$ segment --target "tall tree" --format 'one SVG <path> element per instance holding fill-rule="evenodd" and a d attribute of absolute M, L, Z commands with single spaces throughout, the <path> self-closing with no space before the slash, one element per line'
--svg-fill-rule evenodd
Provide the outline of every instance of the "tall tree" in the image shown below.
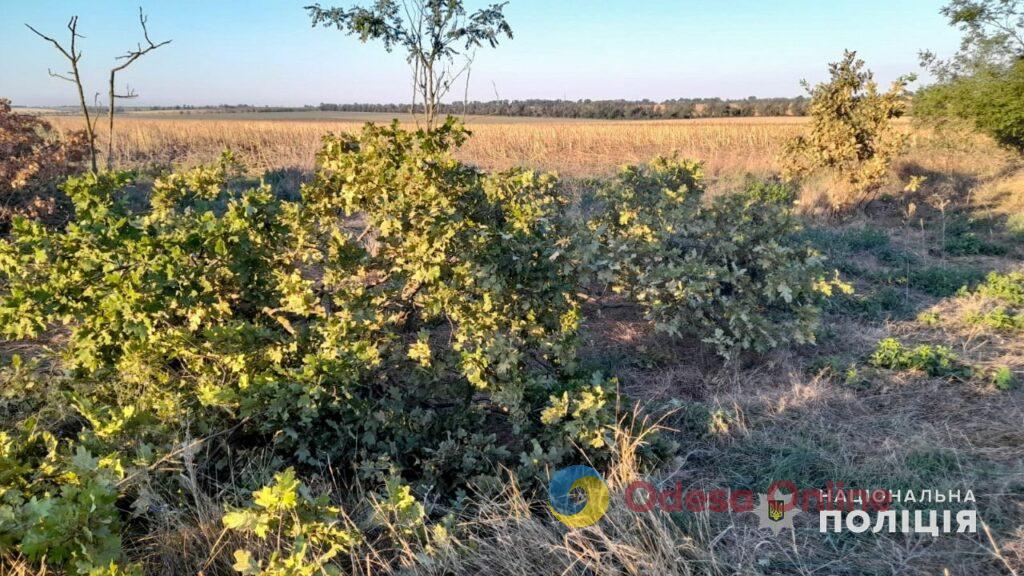
<path fill-rule="evenodd" d="M 1024 58 L 1024 0 L 952 0 L 939 11 L 948 19 L 949 24 L 961 30 L 963 34 L 959 51 L 951 60 L 942 60 L 930 51 L 921 52 L 922 62 L 941 82 L 971 75 L 979 71 L 995 68 L 1005 69 Z"/>
<path fill-rule="evenodd" d="M 311 16 L 313 26 L 334 27 L 348 34 L 358 36 L 360 41 L 379 40 L 389 52 L 396 46 L 406 50 L 407 59 L 413 70 L 413 96 L 410 110 L 415 116 L 417 97 L 421 99 L 428 127 L 434 126 L 441 101 L 461 75 L 467 74 L 473 58 L 467 52 L 485 44 L 493 48 L 498 45 L 501 37 L 513 38 L 512 31 L 504 16 L 503 10 L 507 3 L 493 4 L 468 14 L 461 0 L 377 0 L 371 7 L 323 8 L 318 4 L 305 7 Z"/>
<path fill-rule="evenodd" d="M 919 91 L 914 100 L 914 115 L 931 123 L 942 123 L 949 119 L 965 120 L 973 124 L 976 129 L 991 136 L 1004 147 L 1024 152 L 1024 0 L 951 0 L 941 11 L 951 25 L 961 29 L 963 36 L 959 50 L 950 60 L 941 60 L 932 52 L 922 52 L 922 65 L 931 71 L 938 82 Z"/>

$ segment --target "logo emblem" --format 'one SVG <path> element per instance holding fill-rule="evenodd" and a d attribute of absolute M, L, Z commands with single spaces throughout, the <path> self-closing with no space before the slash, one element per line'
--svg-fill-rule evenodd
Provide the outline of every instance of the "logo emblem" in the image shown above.
<path fill-rule="evenodd" d="M 801 513 L 800 507 L 790 504 L 789 510 L 786 509 L 787 503 L 785 499 L 771 498 L 765 494 L 760 494 L 757 507 L 752 510 L 758 517 L 758 522 L 759 528 L 768 528 L 772 530 L 773 534 L 777 535 L 785 528 L 793 529 L 793 521 L 795 516 Z"/>
<path fill-rule="evenodd" d="M 576 465 L 560 469 L 552 476 L 549 486 L 549 497 L 551 513 L 560 521 L 570 527 L 575 528 L 593 525 L 604 515 L 608 508 L 610 497 L 608 487 L 599 473 L 589 466 Z"/>

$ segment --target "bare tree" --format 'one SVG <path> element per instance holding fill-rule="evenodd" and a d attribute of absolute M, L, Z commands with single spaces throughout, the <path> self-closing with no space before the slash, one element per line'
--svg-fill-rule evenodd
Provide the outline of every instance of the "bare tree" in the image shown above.
<path fill-rule="evenodd" d="M 83 84 L 80 76 L 78 64 L 82 57 L 82 52 L 76 47 L 76 39 L 85 37 L 77 33 L 78 16 L 73 16 L 67 26 L 71 34 L 70 45 L 67 49 L 54 39 L 41 33 L 29 24 L 24 24 L 35 34 L 54 45 L 69 62 L 72 70 L 66 74 L 59 74 L 48 70 L 50 76 L 76 84 L 80 105 L 86 121 L 86 134 L 90 153 L 91 171 L 96 172 L 98 168 L 97 158 L 98 154 L 96 143 L 97 136 L 96 125 L 100 116 L 93 117 L 86 102 Z M 107 147 L 106 165 L 109 170 L 113 163 L 113 144 L 115 103 L 117 99 L 133 98 L 137 96 L 129 87 L 124 94 L 117 94 L 115 90 L 116 74 L 125 69 L 142 56 L 151 51 L 170 43 L 171 39 L 155 44 L 149 37 L 146 23 L 147 19 L 140 8 L 139 17 L 146 45 L 138 44 L 137 49 L 116 58 L 125 62 L 111 69 L 109 79 L 109 104 L 108 108 L 109 132 Z M 98 102 L 99 94 L 95 98 Z"/>
<path fill-rule="evenodd" d="M 69 61 L 71 68 L 70 72 L 66 74 L 59 74 L 47 69 L 50 76 L 73 83 L 77 89 L 80 105 L 86 121 L 86 134 L 90 155 L 91 170 L 95 173 L 97 169 L 97 159 L 95 121 L 91 119 L 89 109 L 84 94 L 83 86 L 79 72 L 78 64 L 82 56 L 82 52 L 76 48 L 76 39 L 85 37 L 77 34 L 77 24 L 78 16 L 72 16 L 68 23 L 67 27 L 71 34 L 70 43 L 67 49 L 56 40 L 41 33 L 27 23 L 25 25 L 34 33 L 43 39 L 49 42 Z"/>
<path fill-rule="evenodd" d="M 127 68 L 138 59 L 149 52 L 172 42 L 172 39 L 155 44 L 150 38 L 146 24 L 147 20 L 140 6 L 139 11 L 139 19 L 146 45 L 138 44 L 136 50 L 128 52 L 124 55 L 117 57 L 117 60 L 125 60 L 122 64 L 111 69 L 109 77 L 109 102 L 108 109 L 109 131 L 107 150 L 107 164 L 108 170 L 113 164 L 114 124 L 115 103 L 117 99 L 128 99 L 138 97 L 136 93 L 128 86 L 124 94 L 117 94 L 115 90 L 115 78 L 117 73 Z"/>
<path fill-rule="evenodd" d="M 332 26 L 349 34 L 358 36 L 361 41 L 381 40 L 389 52 L 395 45 L 404 48 L 413 71 L 413 99 L 411 110 L 415 115 L 417 95 L 422 99 L 428 127 L 434 126 L 441 101 L 462 74 L 467 74 L 473 59 L 459 52 L 460 47 L 466 51 L 486 44 L 496 48 L 502 35 L 512 38 L 512 31 L 505 19 L 503 9 L 507 3 L 494 4 L 469 14 L 465 11 L 462 0 L 377 0 L 372 7 L 334 8 L 323 8 L 318 4 L 307 6 L 313 25 Z M 466 60 L 461 65 L 457 60 L 458 55 Z"/>

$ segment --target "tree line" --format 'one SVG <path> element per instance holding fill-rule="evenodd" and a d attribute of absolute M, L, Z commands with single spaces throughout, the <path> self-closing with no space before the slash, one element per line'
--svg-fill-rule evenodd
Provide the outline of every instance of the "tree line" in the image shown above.
<path fill-rule="evenodd" d="M 458 114 L 599 119 L 654 119 L 782 116 L 801 116 L 806 115 L 810 100 L 803 96 L 789 98 L 764 98 L 750 97 L 745 99 L 689 98 L 672 99 L 659 102 L 648 100 L 582 100 L 542 99 L 476 101 L 439 104 L 439 112 L 443 114 Z M 317 108 L 322 111 L 335 111 L 397 113 L 409 112 L 410 104 L 340 103 L 321 103 Z"/>

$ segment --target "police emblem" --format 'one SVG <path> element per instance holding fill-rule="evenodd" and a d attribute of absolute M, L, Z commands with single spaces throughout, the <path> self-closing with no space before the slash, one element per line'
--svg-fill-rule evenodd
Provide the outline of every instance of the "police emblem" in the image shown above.
<path fill-rule="evenodd" d="M 760 494 L 758 500 L 758 505 L 751 511 L 757 515 L 759 528 L 769 528 L 774 534 L 778 534 L 785 528 L 793 529 L 793 521 L 795 516 L 802 512 L 800 508 L 795 505 L 791 505 L 790 509 L 786 511 L 786 499 L 769 498 L 768 495 Z"/>

